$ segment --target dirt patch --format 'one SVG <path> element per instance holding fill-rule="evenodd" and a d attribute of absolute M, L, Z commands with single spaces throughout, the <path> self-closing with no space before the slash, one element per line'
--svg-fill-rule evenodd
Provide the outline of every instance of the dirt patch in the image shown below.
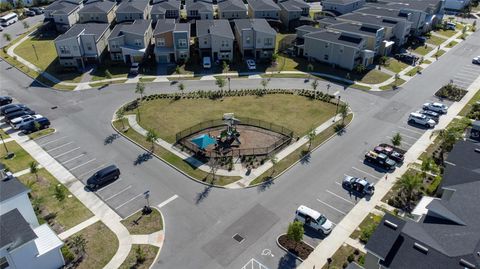
<path fill-rule="evenodd" d="M 301 259 L 303 260 L 307 259 L 309 255 L 313 252 L 313 248 L 302 241 L 303 242 L 296 242 L 288 238 L 287 235 L 281 235 L 278 239 L 278 243 L 283 247 L 293 254 L 297 256 Z"/>

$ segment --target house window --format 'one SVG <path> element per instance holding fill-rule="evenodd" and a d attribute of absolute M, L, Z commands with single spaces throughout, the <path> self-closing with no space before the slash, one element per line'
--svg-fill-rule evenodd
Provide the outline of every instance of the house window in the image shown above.
<path fill-rule="evenodd" d="M 264 45 L 269 46 L 273 45 L 273 41 L 272 38 L 265 38 L 265 40 Z"/>
<path fill-rule="evenodd" d="M 186 47 L 187 46 L 187 42 L 186 39 L 179 39 L 178 43 L 180 47 Z"/>
<path fill-rule="evenodd" d="M 142 45 L 142 41 L 139 39 L 135 39 L 134 44 L 137 46 L 141 46 Z"/>
<path fill-rule="evenodd" d="M 246 44 L 250 44 L 250 37 L 246 37 Z"/>
<path fill-rule="evenodd" d="M 206 37 L 204 40 L 204 45 L 207 45 L 208 43 L 208 39 Z"/>
<path fill-rule="evenodd" d="M 325 54 L 324 56 L 324 60 L 328 61 L 329 57 L 329 55 Z"/>
<path fill-rule="evenodd" d="M 64 46 L 60 46 L 59 49 L 60 49 L 60 53 L 63 54 L 70 54 L 70 50 L 66 47 Z"/>
<path fill-rule="evenodd" d="M 208 21 L 209 17 L 207 13 L 205 16 L 205 20 L 206 18 Z"/>
<path fill-rule="evenodd" d="M 339 50 L 340 50 L 340 53 L 343 53 L 344 51 L 344 47 L 342 45 Z"/>
<path fill-rule="evenodd" d="M 118 48 L 119 48 L 119 44 L 116 42 L 112 42 L 111 44 L 111 48 L 115 49 Z"/>
<path fill-rule="evenodd" d="M 92 50 L 92 44 L 91 43 L 87 43 L 87 50 Z"/>
<path fill-rule="evenodd" d="M 179 58 L 184 59 L 188 57 L 187 53 L 184 52 L 180 52 L 179 54 Z"/>
<path fill-rule="evenodd" d="M 228 41 L 224 40 L 222 40 L 221 47 L 229 47 Z"/>
<path fill-rule="evenodd" d="M 5 269 L 9 267 L 9 264 L 6 258 L 7 257 L 4 257 L 0 258 L 0 269 Z"/>
<path fill-rule="evenodd" d="M 165 38 L 158 38 L 157 41 L 157 46 L 162 47 L 166 46 L 165 45 Z"/>

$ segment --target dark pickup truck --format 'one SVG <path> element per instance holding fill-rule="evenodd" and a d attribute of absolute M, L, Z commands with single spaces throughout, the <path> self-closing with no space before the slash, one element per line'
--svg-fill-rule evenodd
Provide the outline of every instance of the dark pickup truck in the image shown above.
<path fill-rule="evenodd" d="M 372 164 L 376 165 L 387 170 L 394 170 L 396 166 L 396 162 L 391 159 L 385 154 L 381 153 L 377 153 L 373 151 L 370 151 L 365 154 L 365 161 Z"/>

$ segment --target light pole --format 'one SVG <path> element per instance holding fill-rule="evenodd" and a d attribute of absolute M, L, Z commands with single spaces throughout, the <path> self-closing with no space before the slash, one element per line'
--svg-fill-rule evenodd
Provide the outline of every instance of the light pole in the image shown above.
<path fill-rule="evenodd" d="M 143 211 L 144 211 L 145 214 L 149 214 L 151 211 L 151 209 L 149 203 L 149 198 L 150 194 L 149 190 L 148 190 L 144 192 L 144 196 L 146 200 L 146 204 Z"/>
<path fill-rule="evenodd" d="M 338 94 L 338 99 L 336 107 L 336 112 L 333 119 L 333 122 L 335 122 L 336 115 L 338 114 L 339 103 L 341 98 L 340 94 L 339 96 Z"/>
<path fill-rule="evenodd" d="M 228 78 L 228 82 L 229 92 L 231 90 L 230 86 L 230 82 L 231 78 L 229 76 Z"/>
<path fill-rule="evenodd" d="M 12 154 L 9 152 L 5 142 L 2 134 L 0 134 L 0 138 L 2 142 L 2 143 L 4 146 L 6 153 L 6 157 L 7 159 L 11 159 L 13 156 L 13 152 Z"/>
<path fill-rule="evenodd" d="M 32 43 L 32 47 L 36 56 L 37 62 L 39 60 L 35 45 L 33 44 Z"/>

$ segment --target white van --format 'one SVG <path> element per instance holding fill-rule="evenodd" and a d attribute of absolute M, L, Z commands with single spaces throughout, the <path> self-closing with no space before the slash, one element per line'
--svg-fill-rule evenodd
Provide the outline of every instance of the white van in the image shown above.
<path fill-rule="evenodd" d="M 330 233 L 333 227 L 333 223 L 320 213 L 306 206 L 302 205 L 298 207 L 295 213 L 295 221 L 298 221 L 326 235 Z"/>
<path fill-rule="evenodd" d="M 10 25 L 18 21 L 18 15 L 15 13 L 10 13 L 2 17 L 0 17 L 0 22 L 1 26 L 5 27 Z"/>
<path fill-rule="evenodd" d="M 208 69 L 212 68 L 211 67 L 211 61 L 210 57 L 203 57 L 203 68 Z"/>

